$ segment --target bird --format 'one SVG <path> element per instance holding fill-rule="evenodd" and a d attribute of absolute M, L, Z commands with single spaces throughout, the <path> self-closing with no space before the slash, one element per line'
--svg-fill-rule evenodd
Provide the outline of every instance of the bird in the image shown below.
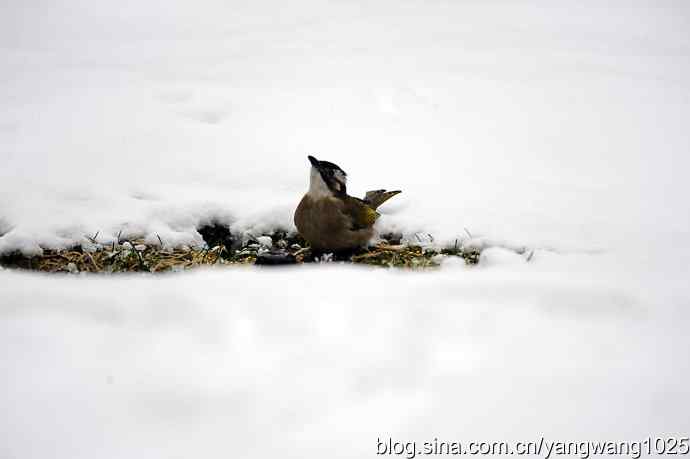
<path fill-rule="evenodd" d="M 353 250 L 366 246 L 374 234 L 373 226 L 380 215 L 376 210 L 380 205 L 401 192 L 400 190 L 390 191 L 383 189 L 368 191 L 363 199 L 347 195 L 347 173 L 337 165 L 331 162 L 319 160 L 309 154 L 308 159 L 311 164 L 309 188 L 294 212 L 294 222 L 300 235 L 307 241 L 314 252 L 341 252 Z"/>

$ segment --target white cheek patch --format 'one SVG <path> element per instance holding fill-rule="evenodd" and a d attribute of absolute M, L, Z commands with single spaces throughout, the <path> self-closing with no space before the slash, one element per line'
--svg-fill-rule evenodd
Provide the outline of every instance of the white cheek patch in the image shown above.
<path fill-rule="evenodd" d="M 342 171 L 338 170 L 337 169 L 334 173 L 334 177 L 338 180 L 337 181 L 343 184 L 346 184 L 347 182 L 347 177 Z"/>
<path fill-rule="evenodd" d="M 338 191 L 342 192 L 346 189 L 347 177 L 345 173 L 339 170 L 335 170 L 333 176 L 335 180 Z"/>
<path fill-rule="evenodd" d="M 312 167 L 310 174 L 310 185 L 309 189 L 308 194 L 315 198 L 320 198 L 324 197 L 333 196 L 331 191 L 323 180 L 320 173 L 316 169 Z"/>

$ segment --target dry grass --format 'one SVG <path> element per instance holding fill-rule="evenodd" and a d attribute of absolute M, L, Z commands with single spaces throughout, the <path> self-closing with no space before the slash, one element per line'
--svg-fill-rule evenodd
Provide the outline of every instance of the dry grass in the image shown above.
<path fill-rule="evenodd" d="M 466 253 L 457 247 L 437 251 L 413 245 L 383 243 L 357 253 L 333 257 L 325 256 L 315 258 L 305 243 L 296 236 L 289 236 L 284 232 L 278 232 L 271 235 L 274 251 L 270 251 L 254 240 L 235 248 L 227 247 L 222 241 L 210 248 L 189 248 L 169 249 L 156 245 L 145 245 L 142 240 L 123 241 L 106 246 L 96 245 L 97 250 L 86 251 L 79 247 L 71 250 L 45 250 L 41 256 L 28 257 L 18 254 L 0 257 L 0 266 L 48 272 L 79 272 L 102 273 L 135 272 L 161 272 L 186 270 L 201 266 L 226 265 L 251 265 L 267 253 L 289 258 L 291 264 L 318 261 L 334 261 L 377 266 L 419 269 L 437 267 L 443 257 L 455 256 L 462 257 L 467 264 L 477 264 L 479 257 L 479 252 Z M 97 236 L 90 242 L 96 242 Z"/>

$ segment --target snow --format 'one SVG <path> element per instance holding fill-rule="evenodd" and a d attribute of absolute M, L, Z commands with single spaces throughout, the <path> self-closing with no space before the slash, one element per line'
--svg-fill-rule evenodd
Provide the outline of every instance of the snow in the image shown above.
<path fill-rule="evenodd" d="M 0 253 L 84 244 L 88 250 L 122 237 L 142 236 L 146 245 L 195 246 L 204 243 L 195 228 L 215 220 L 258 238 L 276 228 L 292 229 L 292 212 L 308 185 L 308 154 L 337 163 L 348 173 L 350 192 L 359 195 L 377 187 L 404 190 L 381 208 L 380 231 L 402 231 L 408 240 L 484 248 L 479 266 L 470 269 L 459 260 L 447 260 L 439 270 L 421 273 L 358 269 L 330 262 L 311 267 L 208 270 L 159 276 L 45 276 L 4 269 L 0 274 L 1 457 L 374 457 L 377 438 L 473 440 L 535 439 L 542 434 L 563 440 L 642 439 L 648 435 L 687 435 L 688 389 L 690 227 L 687 120 L 690 114 L 690 8 L 679 2 L 433 2 L 218 2 L 47 2 L 31 0 L 0 3 Z"/>
<path fill-rule="evenodd" d="M 292 212 L 308 185 L 309 154 L 338 163 L 349 174 L 351 191 L 358 194 L 381 187 L 405 191 L 384 206 L 381 229 L 432 233 L 438 240 L 453 241 L 467 228 L 475 235 L 523 245 L 577 249 L 624 247 L 652 234 L 687 236 L 688 214 L 686 179 L 688 140 L 684 121 L 689 116 L 688 8 L 678 4 L 666 8 L 641 2 L 613 8 L 589 2 L 474 3 L 379 2 L 374 6 L 356 2 L 241 4 L 231 2 L 123 4 L 100 1 L 83 4 L 32 2 L 3 6 L 1 64 L 5 82 L 0 89 L 0 141 L 4 162 L 0 175 L 0 207 L 3 220 L 14 229 L 0 239 L 0 252 L 72 245 L 98 232 L 106 243 L 122 230 L 157 242 L 157 234 L 171 245 L 198 245 L 197 224 L 214 218 L 240 230 L 254 229 L 257 235 L 277 226 L 292 228 Z"/>
<path fill-rule="evenodd" d="M 0 402 L 2 406 L 3 457 L 229 457 L 374 457 L 377 437 L 406 441 L 537 440 L 544 434 L 548 440 L 643 440 L 648 435 L 687 435 L 690 366 L 688 329 L 690 297 L 684 272 L 650 273 L 643 263 L 617 270 L 618 259 L 599 255 L 555 255 L 547 251 L 520 265 L 449 266 L 432 273 L 361 269 L 330 264 L 289 269 L 222 269 L 156 276 L 27 275 L 3 270 L 0 345 L 3 374 Z"/>

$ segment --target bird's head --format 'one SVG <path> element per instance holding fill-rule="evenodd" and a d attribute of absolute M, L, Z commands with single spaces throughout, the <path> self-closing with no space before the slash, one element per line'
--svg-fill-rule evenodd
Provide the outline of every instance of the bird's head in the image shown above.
<path fill-rule="evenodd" d="M 347 175 L 340 167 L 333 163 L 326 161 L 320 161 L 312 156 L 308 156 L 311 165 L 309 194 L 318 197 L 337 195 L 342 195 L 346 194 Z"/>

